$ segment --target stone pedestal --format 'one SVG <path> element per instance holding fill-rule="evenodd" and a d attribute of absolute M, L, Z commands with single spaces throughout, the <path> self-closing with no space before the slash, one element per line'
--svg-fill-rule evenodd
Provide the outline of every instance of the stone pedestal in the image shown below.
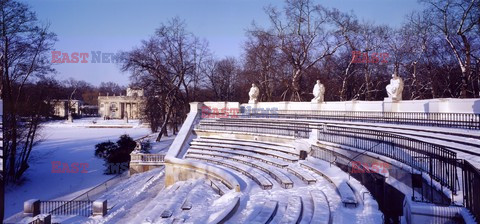
<path fill-rule="evenodd" d="M 396 100 L 391 98 L 384 98 L 383 107 L 383 112 L 397 112 L 398 110 L 398 102 L 400 102 Z"/>
<path fill-rule="evenodd" d="M 190 112 L 195 111 L 201 111 L 201 109 L 204 104 L 200 102 L 192 102 L 188 103 L 190 104 Z"/>
<path fill-rule="evenodd" d="M 355 100 L 351 100 L 353 101 L 349 101 L 345 102 L 345 111 L 356 111 L 355 108 L 356 110 L 355 106 L 357 103 L 357 101 Z"/>
<path fill-rule="evenodd" d="M 256 100 L 250 100 L 249 99 L 248 104 L 255 104 L 259 102 Z"/>
<path fill-rule="evenodd" d="M 92 211 L 93 209 L 93 214 L 94 216 L 97 215 L 105 216 L 107 213 L 107 200 L 97 200 L 93 202 Z"/>
<path fill-rule="evenodd" d="M 309 136 L 309 140 L 308 141 L 312 144 L 316 144 L 316 143 L 318 140 L 319 134 L 319 130 L 315 128 L 313 129 L 312 129 Z"/>
<path fill-rule="evenodd" d="M 313 102 L 313 100 L 310 104 L 310 108 L 308 109 L 313 110 L 321 110 L 321 109 L 323 102 Z M 306 107 L 305 109 L 307 109 Z"/>
<path fill-rule="evenodd" d="M 31 199 L 29 200 L 24 202 L 24 214 L 27 215 L 36 216 L 40 214 L 40 200 L 36 199 Z"/>

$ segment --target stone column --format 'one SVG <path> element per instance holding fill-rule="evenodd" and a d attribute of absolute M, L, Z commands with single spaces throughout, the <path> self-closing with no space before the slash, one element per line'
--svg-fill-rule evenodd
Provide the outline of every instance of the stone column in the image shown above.
<path fill-rule="evenodd" d="M 126 107 L 126 109 L 129 117 L 131 119 L 132 118 L 131 109 L 131 103 L 129 102 L 127 103 L 126 104 L 127 109 Z"/>

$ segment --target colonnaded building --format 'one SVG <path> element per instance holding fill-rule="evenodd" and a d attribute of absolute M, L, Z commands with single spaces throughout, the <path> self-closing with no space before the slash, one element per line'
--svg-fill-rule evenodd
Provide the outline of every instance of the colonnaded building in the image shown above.
<path fill-rule="evenodd" d="M 127 88 L 126 96 L 108 96 L 98 96 L 99 114 L 102 118 L 118 119 L 122 119 L 127 118 L 132 119 L 136 119 L 140 118 L 140 108 L 142 107 L 144 100 L 144 90 L 142 89 Z"/>

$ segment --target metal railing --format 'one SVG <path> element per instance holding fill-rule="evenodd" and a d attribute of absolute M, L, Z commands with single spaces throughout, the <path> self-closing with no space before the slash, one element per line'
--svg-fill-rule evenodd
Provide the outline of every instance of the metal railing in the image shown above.
<path fill-rule="evenodd" d="M 88 216 L 92 215 L 92 211 L 93 201 L 40 201 L 40 214 L 62 215 L 75 215 L 88 217 Z"/>
<path fill-rule="evenodd" d="M 380 131 L 348 127 L 335 126 L 331 125 L 325 125 L 316 128 L 319 132 L 317 139 L 322 141 L 331 142 L 364 150 L 388 157 L 408 165 L 420 171 L 427 173 L 434 180 L 439 182 L 442 186 L 446 186 L 455 194 L 457 190 L 455 183 L 457 179 L 456 171 L 457 167 L 457 162 L 456 153 L 447 149 L 443 146 L 421 141 L 403 136 Z"/>
<path fill-rule="evenodd" d="M 462 169 L 463 191 L 464 206 L 471 211 L 472 215 L 474 216 L 477 221 L 480 221 L 480 193 L 479 189 L 480 183 L 480 171 L 466 160 L 461 160 L 459 163 Z"/>
<path fill-rule="evenodd" d="M 309 138 L 310 130 L 307 124 L 289 124 L 283 125 L 265 124 L 259 125 L 240 122 L 236 123 L 216 122 L 205 122 L 201 121 L 194 129 L 205 130 L 230 131 L 253 133 L 267 134 L 285 136 L 291 136 L 301 138 Z"/>
<path fill-rule="evenodd" d="M 354 122 L 382 123 L 410 125 L 439 127 L 458 128 L 480 130 L 480 114 L 468 113 L 434 113 L 412 112 L 380 112 L 358 111 L 331 111 L 309 110 L 278 110 L 267 113 L 262 113 L 262 111 L 257 111 L 254 113 L 246 113 L 238 114 L 238 118 L 288 118 L 295 119 L 318 120 L 330 120 Z"/>

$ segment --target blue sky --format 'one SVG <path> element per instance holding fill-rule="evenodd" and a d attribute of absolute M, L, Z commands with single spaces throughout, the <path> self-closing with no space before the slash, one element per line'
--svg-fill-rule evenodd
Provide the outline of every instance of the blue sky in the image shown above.
<path fill-rule="evenodd" d="M 245 40 L 245 31 L 253 21 L 262 26 L 268 26 L 268 20 L 262 8 L 270 4 L 283 8 L 284 2 L 279 0 L 137 0 L 36 0 L 27 1 L 22 0 L 36 12 L 40 22 L 50 23 L 50 29 L 58 35 L 58 41 L 55 46 L 55 50 L 68 53 L 99 51 L 106 53 L 115 53 L 119 51 L 126 51 L 140 45 L 141 40 L 148 39 L 159 25 L 176 16 L 185 20 L 188 30 L 192 32 L 197 36 L 208 41 L 211 50 L 219 59 L 228 56 L 240 57 L 242 53 L 242 44 Z M 421 7 L 415 0 L 317 0 L 315 2 L 328 7 L 334 7 L 344 11 L 352 11 L 361 19 L 379 24 L 387 24 L 393 26 L 400 26 L 406 14 Z M 110 63 L 72 63 L 68 64 L 58 64 L 54 66 L 58 72 L 57 78 L 63 80 L 71 77 L 80 80 L 84 80 L 96 85 L 101 82 L 112 81 L 126 86 L 129 82 L 129 74 L 120 72 L 118 65 Z M 93 59 L 90 54 L 89 62 Z"/>

